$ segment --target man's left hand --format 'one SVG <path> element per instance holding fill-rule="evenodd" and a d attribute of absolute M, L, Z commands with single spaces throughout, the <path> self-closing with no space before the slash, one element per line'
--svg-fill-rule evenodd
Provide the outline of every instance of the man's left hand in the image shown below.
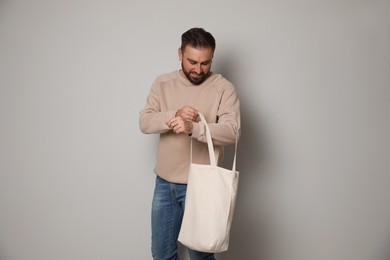
<path fill-rule="evenodd" d="M 192 134 L 193 127 L 193 123 L 191 121 L 187 121 L 183 120 L 179 115 L 178 117 L 176 117 L 167 122 L 168 127 L 170 128 L 177 134 L 181 133 Z"/>

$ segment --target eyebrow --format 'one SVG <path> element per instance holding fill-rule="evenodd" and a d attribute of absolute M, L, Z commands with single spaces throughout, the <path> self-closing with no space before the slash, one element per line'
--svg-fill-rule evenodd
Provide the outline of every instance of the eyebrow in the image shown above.
<path fill-rule="evenodd" d="M 210 60 L 208 60 L 201 62 L 201 64 L 206 64 L 211 62 L 211 58 Z M 195 63 L 200 63 L 198 62 L 189 58 L 186 59 L 189 61 Z"/>

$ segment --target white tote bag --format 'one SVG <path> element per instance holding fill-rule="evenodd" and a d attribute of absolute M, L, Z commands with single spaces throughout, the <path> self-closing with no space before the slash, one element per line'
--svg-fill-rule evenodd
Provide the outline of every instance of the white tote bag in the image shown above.
<path fill-rule="evenodd" d="M 203 115 L 199 114 L 201 120 L 205 125 L 210 161 L 210 165 L 196 164 L 192 162 L 192 142 L 191 145 L 191 159 L 183 219 L 178 239 L 182 244 L 194 250 L 205 252 L 220 253 L 228 250 L 231 224 L 234 210 L 239 178 L 239 174 L 236 170 L 237 137 L 236 139 L 234 160 L 232 170 L 218 167 L 210 132 L 207 123 Z"/>

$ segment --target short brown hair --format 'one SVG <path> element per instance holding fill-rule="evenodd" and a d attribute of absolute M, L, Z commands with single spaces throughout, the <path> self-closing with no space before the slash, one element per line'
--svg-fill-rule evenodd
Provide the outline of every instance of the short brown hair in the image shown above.
<path fill-rule="evenodd" d="M 195 48 L 204 48 L 211 47 L 213 52 L 215 51 L 216 45 L 215 39 L 212 35 L 212 34 L 206 31 L 202 28 L 192 28 L 182 34 L 181 39 L 181 49 L 183 53 L 185 48 L 188 44 Z"/>

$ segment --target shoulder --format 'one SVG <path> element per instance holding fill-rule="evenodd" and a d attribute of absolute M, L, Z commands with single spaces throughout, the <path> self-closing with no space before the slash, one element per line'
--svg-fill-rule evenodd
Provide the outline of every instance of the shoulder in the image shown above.
<path fill-rule="evenodd" d="M 171 82 L 172 81 L 177 80 L 178 74 L 180 72 L 176 71 L 174 71 L 172 72 L 166 73 L 158 75 L 155 80 L 155 84 L 162 84 L 167 82 Z"/>
<path fill-rule="evenodd" d="M 217 73 L 213 73 L 210 78 L 210 84 L 214 86 L 216 89 L 216 90 L 221 92 L 230 91 L 234 92 L 235 90 L 235 88 L 233 84 L 223 76 L 222 75 Z"/>

